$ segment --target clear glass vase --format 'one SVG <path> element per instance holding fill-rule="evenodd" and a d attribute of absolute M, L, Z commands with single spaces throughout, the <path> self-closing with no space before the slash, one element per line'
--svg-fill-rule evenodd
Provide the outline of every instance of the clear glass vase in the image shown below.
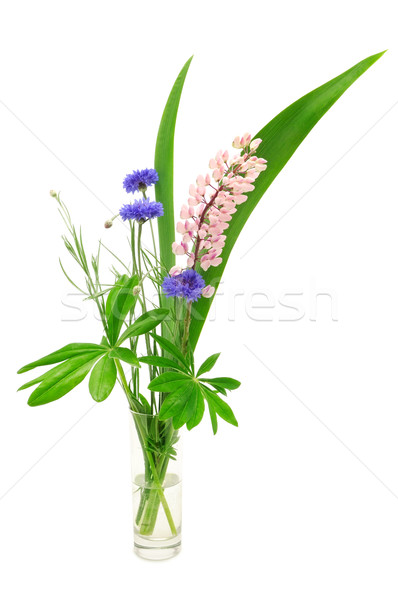
<path fill-rule="evenodd" d="M 180 551 L 181 545 L 182 488 L 181 473 L 181 446 L 180 431 L 173 428 L 172 420 L 160 421 L 157 415 L 149 415 L 130 411 L 131 455 L 133 498 L 134 536 L 134 550 L 142 558 L 153 560 L 161 560 L 173 557 Z"/>

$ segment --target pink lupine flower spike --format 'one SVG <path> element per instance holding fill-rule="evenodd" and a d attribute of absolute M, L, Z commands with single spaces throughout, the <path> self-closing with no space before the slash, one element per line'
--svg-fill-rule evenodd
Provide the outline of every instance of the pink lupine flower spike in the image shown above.
<path fill-rule="evenodd" d="M 267 166 L 267 160 L 255 156 L 255 152 L 261 143 L 260 139 L 251 140 L 251 135 L 247 133 L 241 137 L 237 136 L 234 140 L 232 146 L 237 149 L 241 150 L 241 154 L 235 155 L 230 161 L 228 151 L 219 151 L 214 158 L 210 159 L 209 166 L 212 171 L 212 179 L 209 174 L 197 176 L 196 185 L 190 184 L 189 191 L 188 205 L 183 205 L 180 214 L 181 221 L 177 225 L 177 232 L 183 236 L 181 242 L 173 242 L 172 249 L 175 255 L 187 255 L 187 268 L 196 269 L 199 264 L 205 272 L 212 266 L 217 267 L 222 261 L 221 254 L 225 243 L 227 230 L 233 214 L 237 211 L 237 207 L 248 199 L 247 193 L 254 190 L 254 181 Z M 211 297 L 214 293 L 214 287 L 206 286 L 202 291 L 202 296 Z M 174 276 L 181 272 L 181 268 L 173 266 L 169 275 Z"/>

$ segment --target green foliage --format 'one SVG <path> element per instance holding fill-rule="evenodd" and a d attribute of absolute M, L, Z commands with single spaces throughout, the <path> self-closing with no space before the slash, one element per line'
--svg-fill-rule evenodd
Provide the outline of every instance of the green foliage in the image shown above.
<path fill-rule="evenodd" d="M 171 249 L 171 245 L 175 238 L 174 210 L 173 205 L 174 151 L 174 137 L 177 114 L 181 95 L 187 72 L 193 56 L 186 63 L 179 74 L 175 82 L 171 91 L 164 110 L 160 124 L 156 144 L 154 166 L 159 176 L 159 180 L 155 187 L 156 200 L 162 203 L 164 208 L 164 216 L 158 222 L 160 259 L 167 272 L 174 265 L 175 259 Z"/>
<path fill-rule="evenodd" d="M 114 360 L 107 355 L 99 360 L 92 370 L 89 381 L 89 390 L 92 397 L 96 402 L 100 402 L 106 399 L 112 391 L 116 381 L 117 371 Z"/>
<path fill-rule="evenodd" d="M 165 366 L 174 369 L 165 372 L 154 378 L 148 386 L 149 390 L 164 393 L 165 397 L 161 405 L 159 416 L 161 420 L 173 419 L 173 426 L 176 430 L 186 424 L 189 430 L 198 425 L 202 420 L 205 408 L 204 398 L 207 402 L 212 423 L 213 433 L 217 432 L 217 414 L 230 424 L 237 425 L 237 421 L 229 405 L 219 397 L 219 393 L 226 393 L 225 389 L 235 390 L 240 384 L 237 380 L 225 377 L 211 379 L 200 378 L 201 374 L 213 368 L 219 356 L 219 353 L 211 356 L 203 363 L 195 376 L 187 365 L 181 365 L 177 371 L 176 364 L 168 360 Z M 156 357 L 144 357 L 152 359 L 152 364 L 156 364 Z M 174 350 L 166 339 L 168 349 Z M 206 384 L 210 385 L 212 389 Z"/>
<path fill-rule="evenodd" d="M 166 368 L 184 372 L 185 368 L 181 366 L 175 361 L 164 357 L 158 356 L 144 356 L 139 358 L 139 362 L 143 362 L 143 363 L 161 368 Z"/>
<path fill-rule="evenodd" d="M 127 348 L 118 348 L 120 347 L 112 349 L 109 353 L 109 357 L 120 360 L 124 362 L 137 368 L 140 368 L 140 362 L 137 357 L 136 353 L 131 350 Z"/>
<path fill-rule="evenodd" d="M 227 422 L 233 425 L 238 426 L 237 421 L 230 406 L 218 396 L 218 394 L 214 392 L 208 387 L 203 385 L 201 388 L 206 399 L 209 405 L 211 405 L 215 412 L 223 419 Z"/>
<path fill-rule="evenodd" d="M 18 375 L 40 366 L 44 366 L 61 362 L 72 357 L 93 352 L 97 354 L 105 351 L 105 348 L 97 344 L 77 343 L 73 343 L 67 345 L 56 351 L 49 354 L 38 360 L 28 364 L 18 370 Z"/>
<path fill-rule="evenodd" d="M 210 271 L 206 273 L 199 269 L 199 273 L 204 277 L 207 283 L 217 288 L 231 252 L 239 235 L 249 217 L 265 192 L 308 134 L 320 119 L 350 86 L 357 79 L 385 53 L 383 52 L 369 57 L 330 81 L 302 97 L 280 113 L 254 136 L 263 140 L 256 153 L 258 157 L 265 158 L 268 162 L 268 169 L 260 175 L 256 181 L 254 190 L 248 194 L 248 201 L 238 207 L 238 212 L 231 220 L 222 254 L 222 263 L 217 267 L 212 267 Z M 195 304 L 195 311 L 190 328 L 190 339 L 191 347 L 195 349 L 201 331 L 211 306 L 212 299 L 202 298 Z"/>
<path fill-rule="evenodd" d="M 184 373 L 171 371 L 168 371 L 161 374 L 150 382 L 148 389 L 152 391 L 161 392 L 165 393 L 174 392 L 178 388 L 191 379 L 190 375 Z"/>
<path fill-rule="evenodd" d="M 100 354 L 91 352 L 89 353 L 71 358 L 62 363 L 48 372 L 41 383 L 32 393 L 29 398 L 28 403 L 31 406 L 39 406 L 51 402 L 60 398 L 69 392 L 81 382 L 89 372 L 100 356 Z"/>
<path fill-rule="evenodd" d="M 143 314 L 130 326 L 126 329 L 117 342 L 117 345 L 120 345 L 124 341 L 129 338 L 135 337 L 149 332 L 156 328 L 166 317 L 168 314 L 168 309 L 160 308 L 151 310 Z"/>
<path fill-rule="evenodd" d="M 172 356 L 185 368 L 189 371 L 189 364 L 187 360 L 177 346 L 167 339 L 163 337 L 153 333 L 151 335 L 154 340 L 158 343 L 160 347 Z"/>
<path fill-rule="evenodd" d="M 221 353 L 217 353 L 212 355 L 205 360 L 198 370 L 197 375 L 198 376 L 199 376 L 211 370 L 215 365 Z"/>
<path fill-rule="evenodd" d="M 211 383 L 214 387 L 220 387 L 224 389 L 233 390 L 238 388 L 241 384 L 240 382 L 232 378 L 223 377 L 221 378 L 216 378 L 210 379 L 204 378 L 200 380 L 207 383 Z"/>
<path fill-rule="evenodd" d="M 108 338 L 111 345 L 114 345 L 118 339 L 121 328 L 127 316 L 134 308 L 138 298 L 132 292 L 134 287 L 138 285 L 138 276 L 136 275 L 129 277 L 126 275 L 122 275 L 115 284 L 109 293 L 106 303 L 105 311 L 108 328 Z"/>

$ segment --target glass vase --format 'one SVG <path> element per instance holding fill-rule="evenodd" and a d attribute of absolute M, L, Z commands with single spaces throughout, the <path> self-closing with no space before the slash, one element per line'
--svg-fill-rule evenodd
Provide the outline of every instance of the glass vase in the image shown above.
<path fill-rule="evenodd" d="M 181 473 L 181 446 L 180 431 L 173 428 L 172 420 L 162 421 L 157 416 L 130 411 L 131 453 L 134 531 L 134 550 L 140 557 L 151 560 L 161 560 L 173 557 L 180 551 L 181 545 L 182 488 Z"/>

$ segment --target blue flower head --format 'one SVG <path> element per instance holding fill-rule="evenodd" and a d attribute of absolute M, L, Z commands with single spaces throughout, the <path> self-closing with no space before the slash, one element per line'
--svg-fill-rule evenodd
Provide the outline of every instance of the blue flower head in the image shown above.
<path fill-rule="evenodd" d="M 164 215 L 162 203 L 156 202 L 151 202 L 149 198 L 140 198 L 129 204 L 125 204 L 120 208 L 119 213 L 123 220 L 123 221 L 130 220 L 135 220 L 142 223 L 150 219 L 162 216 Z"/>
<path fill-rule="evenodd" d="M 205 282 L 202 276 L 193 269 L 187 269 L 181 273 L 175 276 L 166 276 L 162 284 L 164 294 L 168 297 L 185 297 L 188 302 L 196 301 L 202 296 L 202 290 L 205 286 Z"/>
<path fill-rule="evenodd" d="M 131 174 L 127 174 L 123 182 L 123 186 L 127 192 L 133 193 L 137 191 L 145 192 L 148 187 L 156 183 L 159 179 L 157 171 L 154 169 L 146 169 L 142 170 L 136 170 Z"/>

